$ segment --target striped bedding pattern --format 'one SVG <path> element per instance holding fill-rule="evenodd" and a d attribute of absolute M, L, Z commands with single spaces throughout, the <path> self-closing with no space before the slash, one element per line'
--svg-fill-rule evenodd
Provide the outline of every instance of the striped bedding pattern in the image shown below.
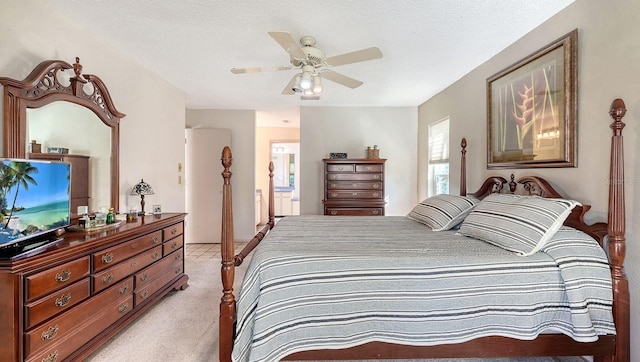
<path fill-rule="evenodd" d="M 255 250 L 237 300 L 237 323 L 233 354 L 233 361 L 276 361 L 293 352 L 304 350 L 345 348 L 372 341 L 414 345 L 430 345 L 462 342 L 484 336 L 496 335 L 531 340 L 541 333 L 562 332 L 579 341 L 595 341 L 598 334 L 615 333 L 611 311 L 612 298 L 610 273 L 604 252 L 595 241 L 578 231 L 563 227 L 541 252 L 524 257 L 476 239 L 455 235 L 455 231 L 433 232 L 426 226 L 403 216 L 363 217 L 296 216 L 283 218 Z"/>

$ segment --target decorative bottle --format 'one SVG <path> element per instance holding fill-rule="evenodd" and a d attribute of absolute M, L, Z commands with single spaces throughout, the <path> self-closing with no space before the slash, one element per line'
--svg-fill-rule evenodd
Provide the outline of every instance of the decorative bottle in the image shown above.
<path fill-rule="evenodd" d="M 116 221 L 114 209 L 112 206 L 110 209 L 109 207 L 109 211 L 106 216 L 106 224 L 112 224 Z"/>

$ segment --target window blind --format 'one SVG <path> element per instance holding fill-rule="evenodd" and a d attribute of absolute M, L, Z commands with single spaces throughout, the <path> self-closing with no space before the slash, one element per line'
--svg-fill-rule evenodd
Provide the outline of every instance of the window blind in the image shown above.
<path fill-rule="evenodd" d="M 429 126 L 429 155 L 428 153 L 429 164 L 440 164 L 449 162 L 449 119 L 447 119 L 440 121 Z"/>

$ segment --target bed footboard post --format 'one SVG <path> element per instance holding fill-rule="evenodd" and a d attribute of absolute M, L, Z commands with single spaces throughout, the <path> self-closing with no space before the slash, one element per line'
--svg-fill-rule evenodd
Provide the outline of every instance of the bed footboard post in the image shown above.
<path fill-rule="evenodd" d="M 222 208 L 221 254 L 222 258 L 221 274 L 223 290 L 223 294 L 220 304 L 219 331 L 219 361 L 231 361 L 234 334 L 235 308 L 235 298 L 233 292 L 233 287 L 235 270 L 234 257 L 234 238 L 233 221 L 232 198 L 230 179 L 232 174 L 229 169 L 232 162 L 232 154 L 230 149 L 227 145 L 223 150 L 221 159 L 224 169 L 222 173 L 224 181 L 223 185 Z"/>
<path fill-rule="evenodd" d="M 274 185 L 273 180 L 274 172 L 273 174 L 274 168 L 274 163 L 271 161 L 269 164 L 269 195 L 268 218 L 268 223 L 272 229 L 275 225 L 275 211 L 274 190 Z"/>
<path fill-rule="evenodd" d="M 460 194 L 461 196 L 465 196 L 467 195 L 466 184 L 467 184 L 466 179 L 466 151 L 467 143 L 466 138 L 462 138 L 461 143 L 461 162 L 460 185 Z"/>
<path fill-rule="evenodd" d="M 613 311 L 617 334 L 616 339 L 616 354 L 613 361 L 620 362 L 628 362 L 630 358 L 630 303 L 628 282 L 623 265 L 626 251 L 625 238 L 624 160 L 622 131 L 625 125 L 621 120 L 626 112 L 625 104 L 622 99 L 615 99 L 612 104 L 609 114 L 614 120 L 610 127 L 613 131 L 611 142 L 611 152 L 609 188 L 608 233 L 609 238 L 608 245 L 608 251 L 611 267 L 613 286 L 614 300 Z"/>

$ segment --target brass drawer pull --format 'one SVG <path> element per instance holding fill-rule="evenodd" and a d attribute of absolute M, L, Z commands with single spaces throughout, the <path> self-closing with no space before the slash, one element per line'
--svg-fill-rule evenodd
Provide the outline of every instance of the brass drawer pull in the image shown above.
<path fill-rule="evenodd" d="M 155 244 L 157 244 L 160 240 L 161 239 L 157 236 L 154 236 L 152 239 L 152 243 Z"/>
<path fill-rule="evenodd" d="M 69 280 L 71 276 L 71 270 L 65 270 L 61 272 L 56 274 L 55 276 L 55 280 L 58 282 L 65 282 Z"/>
<path fill-rule="evenodd" d="M 148 290 L 144 290 L 144 291 L 140 293 L 142 294 L 140 294 L 142 299 L 146 299 L 148 295 Z"/>
<path fill-rule="evenodd" d="M 140 281 L 143 282 L 148 278 L 148 274 L 146 272 L 141 276 L 140 277 Z"/>
<path fill-rule="evenodd" d="M 376 193 L 373 193 L 374 198 L 375 197 L 379 197 L 379 193 L 378 192 L 374 192 Z"/>
<path fill-rule="evenodd" d="M 175 274 L 179 274 L 181 272 L 181 268 L 180 267 L 176 267 L 175 272 Z"/>
<path fill-rule="evenodd" d="M 42 362 L 56 362 L 59 353 L 57 349 L 56 351 L 53 352 L 49 354 L 49 355 L 42 359 Z"/>
<path fill-rule="evenodd" d="M 157 251 L 155 251 L 152 256 L 152 259 L 155 260 L 159 257 L 159 252 Z"/>
<path fill-rule="evenodd" d="M 353 192 L 352 195 L 352 196 L 356 196 L 359 194 L 357 192 Z"/>
<path fill-rule="evenodd" d="M 127 311 L 127 310 L 129 307 L 128 303 L 123 304 L 119 309 L 118 308 L 119 313 L 123 313 L 123 312 Z"/>
<path fill-rule="evenodd" d="M 119 290 L 120 295 L 124 295 L 128 290 L 129 289 L 128 285 L 124 284 L 126 285 L 121 286 L 121 288 Z"/>
<path fill-rule="evenodd" d="M 374 175 L 374 177 L 372 177 L 376 180 L 379 180 L 380 179 L 380 175 Z"/>
<path fill-rule="evenodd" d="M 175 235 L 177 233 L 177 229 L 175 228 L 174 227 L 171 231 L 171 235 Z"/>
<path fill-rule="evenodd" d="M 330 179 L 334 180 L 338 177 L 336 175 L 332 175 L 331 174 Z"/>
<path fill-rule="evenodd" d="M 67 305 L 71 300 L 71 293 L 67 293 L 69 294 L 65 294 L 60 297 L 56 299 L 55 304 L 58 307 L 63 307 Z"/>
<path fill-rule="evenodd" d="M 374 184 L 373 187 L 374 189 L 378 189 L 379 188 L 379 184 Z"/>
<path fill-rule="evenodd" d="M 131 248 L 134 249 L 136 249 L 138 245 L 138 244 L 139 243 L 135 242 L 131 244 Z"/>
<path fill-rule="evenodd" d="M 379 210 L 374 210 L 371 212 L 375 215 L 378 215 L 379 214 Z"/>
<path fill-rule="evenodd" d="M 41 338 L 43 341 L 48 340 L 55 338 L 59 329 L 59 328 L 58 324 L 57 324 L 53 326 L 49 326 L 49 328 L 45 331 L 42 332 Z"/>
<path fill-rule="evenodd" d="M 171 248 L 174 249 L 177 247 L 177 242 L 174 241 L 171 245 Z"/>
<path fill-rule="evenodd" d="M 366 170 L 369 171 L 373 170 L 373 167 L 372 166 L 368 166 L 367 165 Z"/>
<path fill-rule="evenodd" d="M 331 215 L 337 215 L 337 211 L 335 210 L 331 210 Z"/>
<path fill-rule="evenodd" d="M 335 192 L 331 194 L 332 196 L 333 197 L 337 197 L 337 192 L 336 194 Z"/>
<path fill-rule="evenodd" d="M 344 167 L 340 166 L 342 167 L 338 167 L 338 168 L 340 171 L 344 170 Z"/>
<path fill-rule="evenodd" d="M 356 183 L 352 184 L 352 187 L 358 187 L 358 185 L 359 184 Z"/>
<path fill-rule="evenodd" d="M 109 273 L 104 276 L 103 275 L 102 282 L 104 284 L 108 284 L 112 281 L 113 275 L 112 273 Z"/>
<path fill-rule="evenodd" d="M 131 264 L 132 267 L 136 267 L 134 266 L 138 265 L 138 261 L 134 260 Z"/>
<path fill-rule="evenodd" d="M 180 253 L 177 253 L 175 256 L 174 260 L 180 260 L 182 256 Z"/>
<path fill-rule="evenodd" d="M 101 259 L 104 264 L 108 264 L 112 262 L 114 257 L 112 253 L 107 253 L 103 255 Z"/>

